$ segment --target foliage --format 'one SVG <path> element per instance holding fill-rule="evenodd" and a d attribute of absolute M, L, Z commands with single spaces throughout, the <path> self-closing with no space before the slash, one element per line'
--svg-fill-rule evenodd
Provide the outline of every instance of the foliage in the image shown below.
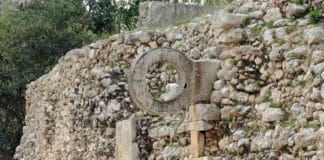
<path fill-rule="evenodd" d="M 96 33 L 107 33 L 109 34 L 118 32 L 121 30 L 131 30 L 135 28 L 137 20 L 139 3 L 145 0 L 136 0 L 131 3 L 125 2 L 123 1 L 117 2 L 109 0 L 99 0 L 101 1 L 93 0 L 87 0 L 87 5 L 89 6 L 89 10 L 88 12 L 91 23 L 91 30 L 92 30 Z"/>
<path fill-rule="evenodd" d="M 5 136 L 10 143 L 10 147 L 12 151 L 19 142 L 22 130 L 24 114 L 24 95 L 25 85 L 31 81 L 34 80 L 50 70 L 60 57 L 69 50 L 75 48 L 80 47 L 94 40 L 96 36 L 89 31 L 89 23 L 85 13 L 85 8 L 81 1 L 77 0 L 48 0 L 41 3 L 37 1 L 26 7 L 19 10 L 7 10 L 1 11 L 0 18 L 0 105 L 1 109 L 0 116 L 1 135 Z"/>
<path fill-rule="evenodd" d="M 304 4 L 304 0 L 293 0 L 293 3 L 300 4 L 300 5 Z"/>
<path fill-rule="evenodd" d="M 251 17 L 247 16 L 245 18 L 244 16 L 241 26 L 243 27 L 248 26 L 251 22 Z"/>
<path fill-rule="evenodd" d="M 321 13 L 318 11 L 311 11 L 309 14 L 310 18 L 310 22 L 314 24 L 321 22 L 320 21 Z"/>

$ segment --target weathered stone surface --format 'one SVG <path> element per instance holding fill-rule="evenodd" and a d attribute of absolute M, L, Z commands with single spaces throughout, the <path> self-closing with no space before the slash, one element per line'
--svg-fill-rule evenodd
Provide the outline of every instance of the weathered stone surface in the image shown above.
<path fill-rule="evenodd" d="M 293 3 L 289 3 L 286 9 L 287 10 L 286 13 L 287 17 L 295 16 L 299 16 L 303 14 L 305 12 L 305 8 L 304 6 Z"/>
<path fill-rule="evenodd" d="M 213 128 L 213 125 L 210 124 L 204 121 L 193 121 L 195 122 L 190 122 L 188 128 L 190 131 L 205 131 L 209 130 Z"/>
<path fill-rule="evenodd" d="M 212 104 L 195 104 L 190 106 L 189 111 L 190 121 L 199 121 L 203 120 L 207 121 L 214 120 L 218 120 L 220 117 L 220 110 L 216 105 Z"/>
<path fill-rule="evenodd" d="M 136 142 L 136 120 L 134 119 L 131 119 L 122 121 L 116 123 L 116 160 L 139 160 L 139 152 L 138 145 Z"/>
<path fill-rule="evenodd" d="M 315 134 L 316 141 L 319 142 L 319 149 L 322 150 L 324 149 L 324 129 L 323 124 L 322 126 Z"/>
<path fill-rule="evenodd" d="M 215 82 L 213 86 L 213 87 L 215 90 L 219 90 L 224 87 L 225 83 L 225 81 L 223 80 L 219 80 L 215 81 Z"/>
<path fill-rule="evenodd" d="M 265 30 L 262 36 L 264 41 L 266 45 L 269 45 L 274 42 L 274 37 L 273 39 L 274 31 L 273 29 L 268 29 L 266 30 Z"/>
<path fill-rule="evenodd" d="M 151 42 L 151 38 L 152 39 L 154 34 L 151 32 L 142 32 L 139 36 L 139 38 L 140 42 L 144 43 L 148 43 Z"/>
<path fill-rule="evenodd" d="M 305 147 L 313 143 L 315 139 L 315 133 L 313 128 L 301 128 L 301 130 L 297 133 L 295 137 L 295 141 L 296 145 L 302 148 L 303 147 Z"/>
<path fill-rule="evenodd" d="M 271 142 L 272 144 L 271 140 L 272 132 L 269 132 L 265 133 L 265 135 L 260 135 L 256 137 L 253 140 L 252 138 L 251 147 L 251 151 L 261 151 L 265 149 L 271 148 Z"/>
<path fill-rule="evenodd" d="M 214 11 L 214 7 L 210 6 L 188 5 L 179 3 L 179 4 L 164 2 L 160 2 L 156 1 L 154 2 L 149 2 L 141 3 L 139 7 L 139 14 L 138 27 L 144 27 L 157 26 L 164 25 L 162 26 L 170 25 L 174 25 L 186 20 L 209 13 L 211 13 Z"/>
<path fill-rule="evenodd" d="M 292 116 L 295 118 L 297 118 L 302 115 L 300 114 L 304 111 L 304 107 L 300 104 L 296 103 L 292 105 L 291 110 Z"/>
<path fill-rule="evenodd" d="M 191 131 L 191 155 L 193 158 L 197 158 L 201 156 L 202 156 L 205 143 L 205 138 L 203 134 L 198 131 Z"/>
<path fill-rule="evenodd" d="M 279 19 L 282 19 L 282 16 L 279 8 L 272 8 L 268 10 L 267 11 L 267 12 L 265 16 L 263 18 L 265 22 L 271 22 L 275 21 Z"/>
<path fill-rule="evenodd" d="M 181 154 L 185 154 L 186 152 L 186 148 L 178 147 L 172 147 L 166 146 L 168 147 L 165 147 L 161 154 L 162 154 L 163 159 L 172 159 L 172 158 L 181 156 Z"/>
<path fill-rule="evenodd" d="M 161 95 L 160 98 L 163 101 L 171 100 L 176 98 L 178 95 L 178 91 L 179 89 L 177 84 L 175 83 L 170 83 L 166 85 L 166 92 Z"/>
<path fill-rule="evenodd" d="M 269 122 L 278 121 L 282 119 L 284 115 L 284 114 L 280 108 L 268 108 L 263 112 L 262 117 L 262 121 L 265 122 Z"/>
<path fill-rule="evenodd" d="M 136 105 L 145 111 L 155 114 L 158 114 L 180 110 L 185 107 L 192 103 L 199 101 L 208 99 L 212 88 L 210 87 L 213 85 L 219 65 L 219 61 L 214 61 L 210 60 L 206 61 L 192 61 L 186 57 L 183 53 L 175 50 L 165 48 L 163 49 L 156 49 L 149 52 L 145 54 L 143 54 L 134 61 L 132 65 L 130 74 L 128 78 L 129 86 L 129 91 L 131 96 Z M 150 93 L 147 85 L 145 77 L 150 67 L 157 62 L 161 61 L 161 56 L 165 62 L 169 63 L 174 64 L 177 69 L 179 76 L 179 81 L 177 84 L 178 92 L 174 99 L 167 101 L 158 101 L 154 100 Z M 191 71 L 198 71 L 199 72 L 193 72 Z M 203 81 L 206 83 L 201 83 Z"/>
<path fill-rule="evenodd" d="M 235 26 L 237 26 L 241 24 L 243 20 L 247 15 L 232 14 L 230 13 L 224 12 L 220 12 L 216 17 L 216 19 L 214 21 L 214 26 L 218 28 L 226 29 L 226 30 L 230 29 Z"/>
<path fill-rule="evenodd" d="M 286 26 L 288 24 L 289 20 L 287 19 L 280 19 L 278 20 L 277 20 L 273 22 L 273 26 L 276 27 Z"/>
<path fill-rule="evenodd" d="M 245 31 L 239 28 L 235 28 L 237 29 L 233 29 L 228 31 L 223 32 L 220 36 L 218 40 L 219 42 L 224 43 L 238 43 L 242 40 L 243 36 L 243 32 Z"/>
<path fill-rule="evenodd" d="M 309 28 L 304 31 L 304 35 L 310 45 L 311 44 L 318 43 L 324 41 L 324 29 L 321 27 L 316 27 L 312 28 Z"/>
<path fill-rule="evenodd" d="M 220 107 L 221 117 L 209 125 L 203 124 L 204 121 L 190 126 L 205 136 L 205 144 L 201 156 L 210 156 L 214 159 L 236 159 L 239 152 L 242 159 L 257 159 L 261 157 L 267 159 L 321 159 L 323 145 L 323 86 L 324 79 L 323 66 L 323 41 L 316 40 L 317 34 L 308 37 L 304 36 L 307 30 L 322 27 L 322 22 L 316 25 L 310 25 L 308 16 L 297 18 L 294 22 L 280 18 L 266 22 L 262 19 L 263 13 L 267 13 L 273 7 L 271 2 L 248 0 L 228 8 L 234 15 L 241 13 L 248 15 L 257 15 L 244 18 L 243 24 L 235 24 L 229 29 L 221 29 L 215 26 L 211 14 L 198 18 L 191 22 L 168 28 L 157 28 L 150 31 L 137 31 L 133 33 L 122 33 L 70 52 L 62 58 L 52 71 L 27 86 L 26 99 L 26 125 L 21 143 L 16 152 L 16 158 L 37 160 L 50 159 L 116 159 L 115 151 L 116 141 L 116 122 L 133 117 L 138 118 L 136 142 L 138 145 L 140 158 L 151 160 L 174 159 L 189 160 L 191 152 L 189 123 L 190 117 L 188 108 L 191 103 L 179 110 L 166 111 L 163 115 L 155 116 L 142 112 L 129 96 L 130 84 L 126 82 L 132 72 L 129 67 L 135 58 L 157 48 L 165 47 L 177 49 L 190 58 L 199 61 L 219 58 L 218 69 L 208 69 L 207 77 L 217 75 L 217 81 L 207 82 L 207 78 L 201 78 L 197 84 L 208 85 L 209 92 L 202 93 L 208 98 L 197 103 L 209 103 Z M 171 76 L 154 69 L 142 82 L 156 89 L 176 82 L 168 80 Z M 224 43 L 220 41 L 229 31 L 243 30 L 241 40 Z M 190 80 L 186 87 L 194 86 L 201 87 L 191 84 L 199 72 L 197 63 L 194 70 L 189 63 L 181 68 L 190 68 L 184 73 Z M 272 30 L 272 42 L 265 42 L 262 35 L 268 29 Z M 187 101 L 199 95 L 192 89 L 184 99 Z M 276 5 L 285 16 L 286 1 Z M 212 115 L 207 108 L 205 115 Z M 162 61 L 164 55 L 156 59 Z M 174 109 L 182 105 L 174 104 Z M 149 105 L 150 109 L 157 106 Z"/>
<path fill-rule="evenodd" d="M 169 136 L 172 129 L 171 127 L 165 126 L 160 126 L 162 127 L 157 127 L 150 130 L 149 132 L 149 136 L 153 138 L 155 138 Z"/>

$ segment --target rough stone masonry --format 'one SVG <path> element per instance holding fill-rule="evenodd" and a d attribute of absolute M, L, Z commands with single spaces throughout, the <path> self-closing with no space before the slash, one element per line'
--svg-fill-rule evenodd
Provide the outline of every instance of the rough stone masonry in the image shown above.
<path fill-rule="evenodd" d="M 321 160 L 324 156 L 324 23 L 312 24 L 306 10 L 302 10 L 309 3 L 299 4 L 284 0 L 262 0 L 258 1 L 257 0 L 236 1 L 217 13 L 196 18 L 188 23 L 163 29 L 143 30 L 114 35 L 108 39 L 99 41 L 79 49 L 68 52 L 50 72 L 29 84 L 26 93 L 26 124 L 21 142 L 16 151 L 15 158 L 28 160 L 61 159 L 77 159 L 112 160 L 116 159 L 115 149 L 116 143 L 116 123 L 131 118 L 139 119 L 136 124 L 136 141 L 139 153 L 139 159 L 157 160 L 172 159 L 188 160 L 194 158 L 191 152 L 191 146 L 200 137 L 204 137 L 204 144 L 197 147 L 200 148 L 199 157 L 211 157 L 211 159 L 282 159 L 286 160 L 303 159 Z M 198 113 L 204 113 L 203 120 L 193 122 L 189 107 L 161 116 L 151 115 L 138 109 L 130 98 L 127 81 L 131 64 L 135 58 L 153 49 L 162 47 L 177 49 L 193 60 L 211 59 L 220 61 L 220 67 L 217 72 L 210 99 L 198 103 Z M 168 81 L 166 70 L 155 70 L 146 79 L 151 86 L 159 86 L 162 81 Z M 323 8 L 323 1 L 316 0 L 316 8 Z M 205 130 L 193 133 L 200 128 Z M 290 17 L 297 14 L 298 19 Z"/>

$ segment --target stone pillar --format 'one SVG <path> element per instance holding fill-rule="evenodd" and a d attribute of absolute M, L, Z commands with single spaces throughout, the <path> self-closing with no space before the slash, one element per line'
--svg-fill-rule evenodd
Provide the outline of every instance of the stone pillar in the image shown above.
<path fill-rule="evenodd" d="M 130 119 L 118 122 L 117 121 L 116 128 L 116 143 L 115 152 L 116 160 L 139 160 L 139 150 L 138 145 L 136 142 L 136 120 L 134 119 Z"/>
<path fill-rule="evenodd" d="M 210 159 L 207 157 L 203 157 L 203 152 L 205 144 L 205 138 L 203 133 L 201 132 L 206 131 L 213 129 L 214 126 L 207 122 L 218 120 L 220 116 L 220 109 L 214 105 L 212 104 L 194 104 L 189 107 L 189 119 L 190 121 L 188 127 L 191 133 L 191 158 L 194 160 Z"/>
<path fill-rule="evenodd" d="M 191 154 L 192 158 L 197 158 L 202 156 L 203 154 L 203 152 L 205 141 L 204 135 L 198 131 L 191 131 Z"/>

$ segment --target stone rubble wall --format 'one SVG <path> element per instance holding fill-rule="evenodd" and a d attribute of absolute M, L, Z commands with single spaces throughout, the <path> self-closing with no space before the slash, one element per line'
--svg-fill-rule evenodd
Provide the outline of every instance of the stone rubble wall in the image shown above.
<path fill-rule="evenodd" d="M 26 93 L 26 125 L 23 129 L 24 133 L 15 155 L 16 159 L 36 160 L 53 159 L 76 159 L 111 160 L 115 159 L 115 138 L 116 122 L 131 118 L 140 119 L 137 123 L 136 140 L 139 147 L 140 159 L 158 160 L 177 159 L 185 160 L 190 159 L 190 131 L 193 126 L 189 125 L 190 119 L 189 108 L 161 116 L 153 116 L 139 110 L 131 101 L 128 91 L 127 77 L 131 63 L 137 56 L 158 47 L 167 47 L 179 50 L 192 59 L 217 59 L 221 61 L 221 69 L 217 74 L 210 100 L 197 104 L 200 109 L 199 113 L 204 113 L 206 123 L 198 123 L 194 126 L 206 130 L 200 133 L 205 137 L 205 145 L 202 152 L 203 156 L 210 156 L 214 159 L 306 159 L 321 160 L 324 156 L 324 22 L 316 25 L 310 24 L 308 15 L 294 20 L 289 20 L 290 15 L 300 14 L 302 6 L 293 4 L 277 4 L 264 0 L 258 1 L 248 0 L 228 7 L 230 12 L 221 12 L 195 19 L 189 23 L 161 30 L 143 31 L 119 34 L 67 53 L 49 73 L 29 84 Z M 156 75 L 157 80 L 162 78 Z"/>

